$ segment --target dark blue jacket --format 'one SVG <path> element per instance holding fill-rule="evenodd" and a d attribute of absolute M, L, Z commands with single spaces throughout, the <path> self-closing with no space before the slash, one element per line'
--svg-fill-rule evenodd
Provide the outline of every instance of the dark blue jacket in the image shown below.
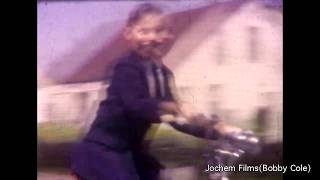
<path fill-rule="evenodd" d="M 150 97 L 147 78 L 146 77 L 146 69 L 143 64 L 146 60 L 134 53 L 129 53 L 129 54 L 120 59 L 118 63 L 115 67 L 111 83 L 107 91 L 107 98 L 101 102 L 95 119 L 85 139 L 85 140 L 102 144 L 116 150 L 122 150 L 139 148 L 146 132 L 148 130 L 152 123 L 159 123 L 159 115 L 158 113 L 160 101 L 166 100 L 170 101 L 174 101 L 168 82 L 169 77 L 173 75 L 171 71 L 164 66 L 163 70 L 165 78 L 165 85 L 166 93 L 164 98 L 154 97 Z"/>
<path fill-rule="evenodd" d="M 84 141 L 80 142 L 74 149 L 72 157 L 71 168 L 73 172 L 84 179 L 97 180 L 156 180 L 159 176 L 159 170 L 164 167 L 154 158 L 148 154 L 142 146 L 145 134 L 150 127 L 152 123 L 159 123 L 159 103 L 162 101 L 175 101 L 172 89 L 169 84 L 169 79 L 172 79 L 173 75 L 171 71 L 164 66 L 163 69 L 165 89 L 166 93 L 164 97 L 155 97 L 150 94 L 150 84 L 146 75 L 147 68 L 143 65 L 146 60 L 134 53 L 130 54 L 120 59 L 118 63 L 115 67 L 111 83 L 107 91 L 107 98 L 101 102 L 95 119 L 87 135 L 85 136 Z M 172 126 L 180 131 L 200 137 L 206 137 L 206 132 L 202 126 L 186 125 L 182 125 L 171 123 Z"/>

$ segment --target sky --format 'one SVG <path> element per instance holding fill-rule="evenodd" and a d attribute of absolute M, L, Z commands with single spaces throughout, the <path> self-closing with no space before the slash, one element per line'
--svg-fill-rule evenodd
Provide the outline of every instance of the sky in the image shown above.
<path fill-rule="evenodd" d="M 137 4 L 142 2 L 122 1 L 118 2 L 108 1 L 85 1 L 81 2 L 69 1 L 56 1 L 52 2 L 38 2 L 37 9 L 38 12 L 37 17 L 37 49 L 38 67 L 45 69 L 50 68 L 50 65 L 56 61 L 59 61 L 62 56 L 70 51 L 76 44 L 76 43 L 89 36 L 97 28 L 103 24 L 114 23 L 116 25 L 109 29 L 103 34 L 101 34 L 101 38 L 97 39 L 98 42 L 83 53 L 83 59 L 96 49 L 100 44 L 105 42 L 99 42 L 101 40 L 111 39 L 119 30 L 123 24 L 129 11 Z M 207 5 L 209 1 L 196 0 L 198 1 L 178 1 L 174 2 L 162 1 L 157 1 L 157 4 L 164 6 L 167 11 L 171 12 L 182 11 Z M 81 63 L 81 59 L 79 59 L 79 63 Z"/>
<path fill-rule="evenodd" d="M 53 70 L 49 69 L 57 62 L 66 60 L 65 55 L 77 48 L 77 55 L 69 59 L 72 65 L 64 72 L 58 72 L 66 75 L 71 74 L 81 68 L 87 59 L 94 55 L 96 51 L 111 40 L 124 24 L 127 14 L 138 4 L 146 1 L 80 1 L 74 0 L 72 1 L 38 1 L 37 6 L 37 53 L 38 69 L 44 72 Z M 208 5 L 214 2 L 225 2 L 231 0 L 191 0 L 171 1 L 168 0 L 164 1 L 156 1 L 156 3 L 165 9 L 168 13 L 188 10 Z M 262 0 L 265 2 L 271 4 L 279 4 L 280 0 Z M 101 27 L 106 24 L 112 24 L 112 28 L 109 27 L 101 32 Z M 88 42 L 83 46 L 79 47 L 80 42 Z"/>

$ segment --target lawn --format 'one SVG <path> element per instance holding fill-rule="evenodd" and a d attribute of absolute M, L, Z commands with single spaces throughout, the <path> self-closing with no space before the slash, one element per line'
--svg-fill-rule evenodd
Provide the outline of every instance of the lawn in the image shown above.
<path fill-rule="evenodd" d="M 44 123 L 38 124 L 37 131 L 38 129 L 38 141 L 49 143 L 53 143 L 72 142 L 79 140 L 83 134 L 83 130 L 80 125 L 69 123 L 57 123 L 48 122 Z M 148 132 L 145 139 L 148 140 L 154 139 L 155 140 L 164 139 L 168 139 L 176 142 L 180 144 L 189 145 L 193 147 L 197 146 L 205 141 L 198 138 L 179 132 L 170 127 L 166 125 L 153 125 Z"/>
<path fill-rule="evenodd" d="M 150 146 L 150 153 L 159 158 L 160 162 L 170 167 L 175 167 L 181 165 L 188 165 L 193 164 L 193 165 L 197 162 L 202 162 L 201 156 L 201 152 L 203 148 L 207 142 L 201 139 L 179 132 L 168 126 L 153 126 L 148 132 L 145 139 L 148 140 L 152 140 Z M 66 149 L 62 147 L 61 148 L 61 144 L 71 145 L 79 140 L 83 135 L 83 131 L 80 126 L 73 124 L 44 123 L 38 125 L 38 148 L 42 154 L 44 148 L 48 149 L 48 146 L 54 148 L 55 146 L 60 149 Z"/>
<path fill-rule="evenodd" d="M 205 159 L 202 155 L 208 141 L 203 140 L 177 131 L 170 127 L 161 125 L 160 127 L 154 125 L 147 134 L 146 140 L 152 140 L 150 151 L 166 168 L 171 168 L 189 166 L 204 167 L 205 163 Z M 72 144 L 80 139 L 83 134 L 83 130 L 79 125 L 75 124 L 44 123 L 38 125 L 38 143 L 40 144 L 44 143 L 52 147 L 56 147 L 53 145 L 64 144 Z M 251 174 L 243 173 L 236 173 L 232 179 L 243 180 L 266 180 L 268 179 L 273 180 L 282 179 L 282 176 L 258 176 L 256 177 Z M 43 153 L 41 161 L 53 159 L 52 164 L 59 164 L 61 160 L 64 164 L 66 162 L 62 159 L 66 157 L 65 150 L 62 150 L 65 155 L 59 155 L 56 150 L 54 150 L 43 158 Z M 38 166 L 40 172 L 51 170 L 52 172 L 57 171 L 61 174 L 64 174 L 67 166 L 66 165 L 62 166 L 57 165 L 51 166 Z M 201 179 L 207 179 L 204 177 L 198 177 Z M 43 164 L 51 164 L 49 163 L 42 163 Z M 41 146 L 37 147 L 41 149 Z M 199 174 L 203 176 L 205 174 Z"/>
<path fill-rule="evenodd" d="M 46 122 L 44 123 L 38 124 L 37 128 L 38 134 L 38 141 L 49 143 L 72 142 L 77 140 L 81 137 L 82 133 L 81 127 L 78 125 L 69 123 L 58 123 Z"/>

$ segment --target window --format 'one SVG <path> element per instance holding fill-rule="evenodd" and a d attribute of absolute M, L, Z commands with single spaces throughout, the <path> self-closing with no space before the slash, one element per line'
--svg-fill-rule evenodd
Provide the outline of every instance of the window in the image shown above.
<path fill-rule="evenodd" d="M 225 61 L 225 44 L 222 36 L 224 35 L 219 35 L 217 42 L 217 48 L 216 46 L 217 50 L 216 63 L 218 65 L 222 65 Z"/>
<path fill-rule="evenodd" d="M 251 26 L 248 30 L 249 32 L 249 61 L 252 62 L 258 62 L 259 60 L 259 28 Z"/>
<path fill-rule="evenodd" d="M 215 114 L 219 114 L 221 111 L 221 101 L 222 95 L 221 93 L 222 89 L 222 85 L 220 84 L 212 84 L 209 86 L 210 98 L 210 104 L 211 112 Z"/>

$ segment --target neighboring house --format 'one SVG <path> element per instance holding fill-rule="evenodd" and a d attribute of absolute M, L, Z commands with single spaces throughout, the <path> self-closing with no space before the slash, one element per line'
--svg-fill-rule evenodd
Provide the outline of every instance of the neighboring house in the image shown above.
<path fill-rule="evenodd" d="M 175 20 L 174 32 L 178 35 L 177 40 L 169 53 L 164 59 L 165 63 L 174 71 L 179 93 L 184 101 L 193 105 L 195 111 L 218 114 L 226 120 L 244 127 L 252 127 L 256 124 L 254 120 L 259 112 L 269 112 L 266 117 L 265 128 L 269 140 L 282 140 L 282 24 L 282 11 L 277 8 L 267 7 L 260 1 L 252 1 L 240 0 L 227 3 L 219 3 L 200 8 L 177 12 L 171 15 Z M 100 100 L 106 96 L 105 89 L 107 85 L 100 81 L 104 77 L 103 73 L 111 74 L 112 60 L 127 50 L 121 36 L 115 36 L 110 43 L 104 45 L 87 59 L 88 63 L 81 68 L 68 79 L 64 81 L 64 85 L 50 77 L 43 72 L 38 80 L 38 122 L 51 121 L 64 121 L 90 123 L 94 118 L 96 109 Z M 78 56 L 78 49 L 74 46 L 74 51 L 67 55 L 67 59 Z M 83 45 L 93 43 L 88 41 L 87 43 L 83 42 L 79 45 L 79 49 L 83 48 Z M 61 60 L 61 66 L 65 66 L 69 62 Z M 90 77 L 95 77 L 98 81 L 90 82 Z M 60 66 L 57 62 L 52 72 Z M 104 33 L 103 29 L 99 29 L 95 32 Z M 103 28 L 107 28 L 109 24 L 104 24 Z M 111 22 L 111 26 L 119 23 Z M 95 33 L 94 37 L 99 36 Z"/>
<path fill-rule="evenodd" d="M 170 52 L 164 61 L 175 71 L 177 86 L 183 90 L 182 95 L 185 101 L 194 105 L 196 111 L 211 113 L 214 112 L 222 116 L 227 120 L 245 127 L 250 124 L 254 125 L 253 119 L 259 110 L 268 109 L 269 112 L 268 117 L 267 127 L 268 134 L 272 135 L 277 134 L 280 139 L 282 135 L 282 24 L 282 13 L 277 9 L 266 7 L 259 1 L 242 1 L 241 3 L 219 4 L 200 9 L 202 13 L 192 12 L 197 15 L 196 19 L 192 16 L 188 23 L 191 23 L 190 27 L 182 33 Z"/>
<path fill-rule="evenodd" d="M 105 98 L 108 85 L 103 82 L 91 82 L 89 83 L 68 84 L 64 85 L 57 85 L 38 88 L 38 123 L 45 122 L 57 122 L 76 123 L 81 124 L 88 127 L 94 118 L 99 104 L 101 100 Z"/>

